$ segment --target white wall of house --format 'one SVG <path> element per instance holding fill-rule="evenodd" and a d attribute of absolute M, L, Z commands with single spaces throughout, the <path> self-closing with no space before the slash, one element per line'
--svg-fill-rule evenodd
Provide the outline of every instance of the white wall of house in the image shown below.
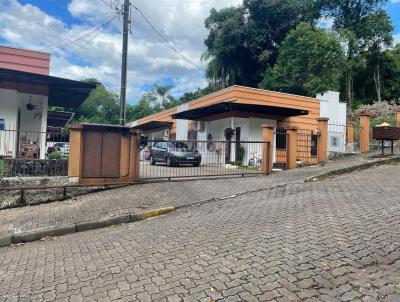
<path fill-rule="evenodd" d="M 46 152 L 46 137 L 47 123 L 48 101 L 48 97 L 39 95 L 20 93 L 15 90 L 7 89 L 0 89 L 0 118 L 5 120 L 6 131 L 0 131 L 0 155 L 16 157 L 17 136 L 15 132 L 7 132 L 7 130 L 18 130 L 18 111 L 20 111 L 20 122 L 19 129 L 21 130 L 20 135 L 20 144 L 32 146 L 36 146 L 40 151 L 40 158 L 44 159 Z M 30 102 L 35 106 L 35 110 L 29 111 L 26 106 Z"/>
<path fill-rule="evenodd" d="M 205 143 L 200 145 L 204 147 L 199 150 L 202 154 L 202 164 L 222 164 L 225 160 L 225 137 L 224 132 L 226 128 L 236 129 L 237 127 L 241 127 L 241 141 L 262 141 L 262 130 L 261 126 L 264 124 L 268 124 L 272 125 L 276 128 L 277 124 L 276 120 L 253 118 L 243 118 L 233 117 L 214 121 L 206 122 L 204 131 L 198 133 L 198 140 L 208 140 L 211 133 L 211 141 L 221 141 L 221 143 L 213 142 L 213 146 L 209 151 L 205 147 Z M 247 165 L 250 158 L 257 157 L 261 157 L 262 153 L 262 143 L 242 143 L 241 145 L 244 149 L 243 165 Z M 230 159 L 235 160 L 235 144 L 232 142 Z M 232 139 L 234 142 L 235 138 Z"/>
<path fill-rule="evenodd" d="M 328 136 L 328 152 L 337 152 L 342 153 L 346 152 L 346 133 L 347 111 L 347 104 L 340 102 L 340 93 L 333 91 L 327 91 L 322 93 L 317 94 L 316 98 L 320 100 L 320 117 L 329 117 Z"/>
<path fill-rule="evenodd" d="M 189 122 L 188 120 L 178 119 L 176 121 L 176 139 L 179 140 L 187 140 L 188 138 L 188 134 Z M 177 113 L 184 112 L 182 111 L 187 111 L 189 108 L 188 104 L 183 104 L 177 107 Z"/>
<path fill-rule="evenodd" d="M 16 136 L 8 130 L 16 129 L 17 125 L 17 115 L 19 104 L 18 98 L 18 94 L 16 90 L 4 89 L 0 89 L 0 119 L 4 119 L 5 125 L 5 131 L 0 131 L 0 155 L 14 157 L 16 150 Z"/>

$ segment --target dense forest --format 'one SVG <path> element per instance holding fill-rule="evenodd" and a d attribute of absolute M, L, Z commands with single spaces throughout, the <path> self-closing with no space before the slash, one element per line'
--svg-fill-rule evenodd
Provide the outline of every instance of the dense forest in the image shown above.
<path fill-rule="evenodd" d="M 186 93 L 178 99 L 170 95 L 171 86 L 156 85 L 139 100 L 137 104 L 127 106 L 127 121 L 132 121 L 147 115 L 175 106 L 235 84 L 311 96 L 329 89 L 341 92 L 342 98 L 353 110 L 363 104 L 370 104 L 380 101 L 392 101 L 399 102 L 400 92 L 400 45 L 393 45 L 393 26 L 389 16 L 383 7 L 387 0 L 244 0 L 242 5 L 224 8 L 220 10 L 212 9 L 204 24 L 209 34 L 204 41 L 206 48 L 203 58 L 207 64 L 206 76 L 209 82 L 207 87 Z M 100 123 L 118 123 L 118 96 L 101 86 L 88 99 L 77 112 L 75 120 Z M 332 25 L 327 28 L 320 27 L 321 19 Z"/>

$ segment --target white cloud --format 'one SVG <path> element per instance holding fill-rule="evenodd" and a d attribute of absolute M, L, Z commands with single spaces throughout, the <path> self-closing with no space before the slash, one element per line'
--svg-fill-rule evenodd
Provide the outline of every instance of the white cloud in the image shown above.
<path fill-rule="evenodd" d="M 399 44 L 400 44 L 400 32 L 398 33 L 397 33 L 393 35 L 394 45 Z M 400 0 L 399 1 L 400 3 Z"/>
<path fill-rule="evenodd" d="M 68 7 L 70 14 L 81 21 L 75 24 L 69 24 L 48 15 L 37 7 L 29 4 L 23 5 L 16 0 L 2 0 L 0 4 L 0 36 L 11 46 L 40 50 L 49 49 L 52 55 L 51 71 L 53 75 L 76 79 L 91 77 L 97 78 L 115 92 L 119 92 L 121 56 L 121 21 L 117 19 L 93 37 L 72 43 L 78 38 L 89 32 L 99 24 L 103 23 L 112 16 L 104 13 L 113 11 L 100 0 L 71 0 Z M 128 99 L 135 100 L 143 94 L 143 88 L 153 83 L 167 79 L 175 83 L 174 94 L 178 95 L 206 85 L 204 71 L 191 65 L 171 50 L 152 30 L 139 14 L 134 11 L 133 18 L 133 34 L 129 44 L 128 93 Z M 146 14 L 154 25 L 173 43 L 176 48 L 197 65 L 205 67 L 200 58 L 205 49 L 203 43 L 207 33 L 204 27 L 204 20 L 208 15 L 211 8 L 221 8 L 226 6 L 239 4 L 242 0 L 193 0 L 189 1 L 173 0 L 161 0 L 157 1 L 137 0 L 134 4 Z M 43 22 L 34 26 L 19 28 L 14 27 L 39 22 Z M 50 47 L 59 42 L 65 44 L 62 48 Z M 118 0 L 104 0 L 117 5 Z"/>

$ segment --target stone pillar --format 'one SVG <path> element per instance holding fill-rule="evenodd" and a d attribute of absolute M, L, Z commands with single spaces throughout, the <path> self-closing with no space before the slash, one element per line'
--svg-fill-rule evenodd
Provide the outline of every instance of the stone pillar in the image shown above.
<path fill-rule="evenodd" d="M 273 161 L 274 139 L 274 127 L 270 125 L 262 125 L 262 135 L 263 139 L 262 160 L 262 173 L 263 175 L 267 175 L 271 173 L 273 169 Z"/>
<path fill-rule="evenodd" d="M 82 155 L 82 149 L 83 137 L 82 127 L 78 125 L 69 125 L 69 131 L 70 129 L 69 137 L 70 145 L 68 165 L 68 177 L 81 177 Z"/>
<path fill-rule="evenodd" d="M 349 122 L 348 120 L 346 128 L 346 143 L 349 144 L 353 144 L 354 142 L 354 122 Z"/>
<path fill-rule="evenodd" d="M 318 162 L 323 162 L 328 160 L 328 124 L 329 118 L 323 117 L 317 119 L 318 123 L 319 137 L 318 136 L 317 149 L 317 156 Z"/>
<path fill-rule="evenodd" d="M 365 153 L 369 151 L 370 149 L 370 119 L 371 119 L 369 114 L 364 114 L 360 116 L 360 151 L 361 153 Z"/>
<path fill-rule="evenodd" d="M 287 169 L 295 169 L 297 166 L 297 127 L 290 127 L 286 129 L 288 143 L 287 144 Z"/>
<path fill-rule="evenodd" d="M 140 176 L 140 133 L 132 130 L 131 134 L 130 155 L 130 161 L 129 178 L 133 181 L 137 180 Z"/>

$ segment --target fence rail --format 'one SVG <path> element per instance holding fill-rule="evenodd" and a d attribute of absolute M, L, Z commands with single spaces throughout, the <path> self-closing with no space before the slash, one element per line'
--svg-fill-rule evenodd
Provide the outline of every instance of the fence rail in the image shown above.
<path fill-rule="evenodd" d="M 59 128 L 49 128 L 45 131 L 30 129 L 16 129 L 7 126 L 0 131 L 0 176 L 63 176 L 67 175 L 68 160 L 69 152 L 69 133 Z"/>
<path fill-rule="evenodd" d="M 148 146 L 143 149 L 140 154 L 140 179 L 163 179 L 182 178 L 201 177 L 224 176 L 240 176 L 261 174 L 262 156 L 263 145 L 268 143 L 257 140 L 250 140 L 245 139 L 240 141 L 218 140 L 167 140 L 163 141 L 153 140 L 148 141 Z"/>
<path fill-rule="evenodd" d="M 296 158 L 299 165 L 305 165 L 316 164 L 318 161 L 317 154 L 318 156 L 318 135 L 311 130 L 299 129 L 297 132 L 297 154 Z"/>

